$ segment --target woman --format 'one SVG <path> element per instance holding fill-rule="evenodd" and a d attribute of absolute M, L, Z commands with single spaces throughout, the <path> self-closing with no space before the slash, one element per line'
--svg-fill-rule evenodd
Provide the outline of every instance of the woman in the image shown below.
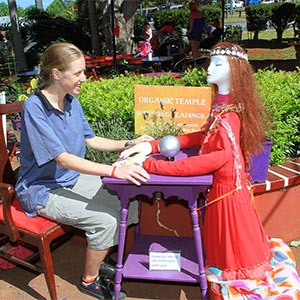
<path fill-rule="evenodd" d="M 98 274 L 100 269 L 100 274 L 114 271 L 112 266 L 103 264 L 110 248 L 117 244 L 118 222 L 120 206 L 118 197 L 112 194 L 102 185 L 100 176 L 110 176 L 128 180 L 139 185 L 150 177 L 142 167 L 134 166 L 115 167 L 86 160 L 85 155 L 86 145 L 99 151 L 119 151 L 125 149 L 130 143 L 125 140 L 117 141 L 95 136 L 83 113 L 81 106 L 76 97 L 79 93 L 82 83 L 86 81 L 85 70 L 85 62 L 83 54 L 76 46 L 68 43 L 56 43 L 49 47 L 43 54 L 40 66 L 39 86 L 34 95 L 30 96 L 25 103 L 22 115 L 22 129 L 20 161 L 21 165 L 16 189 L 23 209 L 28 216 L 43 215 L 55 220 L 60 223 L 70 225 L 85 231 L 87 240 L 86 261 L 80 286 L 81 291 L 100 299 L 113 299 L 113 287 Z M 142 136 L 130 142 L 135 143 L 152 140 L 150 136 Z M 131 222 L 137 222 L 132 206 L 132 217 Z M 126 294 L 122 293 L 123 299 Z"/>
<path fill-rule="evenodd" d="M 145 22 L 143 27 L 144 31 L 144 38 L 145 42 L 146 42 L 150 43 L 152 38 L 152 29 L 149 23 L 147 22 Z"/>
<path fill-rule="evenodd" d="M 213 183 L 208 195 L 204 223 L 204 247 L 206 255 L 206 272 L 210 287 L 212 299 L 300 299 L 300 280 L 295 268 L 291 250 L 280 240 L 272 239 L 266 235 L 254 208 L 246 171 L 248 168 L 251 155 L 259 152 L 261 143 L 265 138 L 263 125 L 267 121 L 254 80 L 251 66 L 248 61 L 247 54 L 240 46 L 225 42 L 220 42 L 211 50 L 211 61 L 208 68 L 207 81 L 212 84 L 215 94 L 215 98 L 212 104 L 210 115 L 202 131 L 185 135 L 178 137 L 181 148 L 200 146 L 199 155 L 173 162 L 148 158 L 144 161 L 143 166 L 148 172 L 167 175 L 187 176 L 213 173 Z M 134 153 L 138 153 L 138 161 L 143 162 L 143 155 L 159 152 L 159 140 L 143 143 L 123 152 L 121 156 L 125 158 Z"/>
<path fill-rule="evenodd" d="M 195 2 L 191 2 L 189 5 L 190 12 L 189 17 L 189 21 L 187 33 L 193 58 L 195 59 L 199 57 L 200 57 L 200 50 L 199 52 L 200 41 L 202 40 L 204 31 L 206 26 L 205 27 L 205 22 L 204 18 L 202 14 L 198 9 L 197 5 Z"/>
<path fill-rule="evenodd" d="M 200 46 L 198 47 L 205 49 L 210 49 L 216 44 L 220 41 L 223 33 L 223 31 L 221 27 L 221 23 L 219 19 L 215 19 L 213 22 L 213 24 L 214 30 L 211 32 L 208 30 L 206 38 L 200 41 Z"/>

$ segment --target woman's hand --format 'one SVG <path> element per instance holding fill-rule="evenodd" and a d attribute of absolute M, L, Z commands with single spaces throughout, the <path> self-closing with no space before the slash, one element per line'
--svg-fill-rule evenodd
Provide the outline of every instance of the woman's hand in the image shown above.
<path fill-rule="evenodd" d="M 144 161 L 146 160 L 147 156 L 142 153 L 140 153 L 122 160 L 118 160 L 118 161 L 112 164 L 115 166 L 120 166 L 131 165 L 142 166 Z"/>
<path fill-rule="evenodd" d="M 115 166 L 114 169 L 113 173 L 113 177 L 130 181 L 140 187 L 141 183 L 145 183 L 150 177 L 150 176 L 141 166 L 131 165 L 123 165 L 121 166 Z"/>
<path fill-rule="evenodd" d="M 125 159 L 133 155 L 140 155 L 145 157 L 151 153 L 152 151 L 152 147 L 150 143 L 148 142 L 141 142 L 137 144 L 121 152 L 122 153 L 118 156 L 121 158 Z"/>
<path fill-rule="evenodd" d="M 137 138 L 132 140 L 133 144 L 135 145 L 142 142 L 146 142 L 154 140 L 154 138 L 148 135 L 145 134 Z"/>

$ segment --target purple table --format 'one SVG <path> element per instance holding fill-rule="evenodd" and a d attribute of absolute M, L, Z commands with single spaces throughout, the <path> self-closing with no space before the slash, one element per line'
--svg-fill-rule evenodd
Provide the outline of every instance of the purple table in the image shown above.
<path fill-rule="evenodd" d="M 108 188 L 117 192 L 121 202 L 121 217 L 119 231 L 118 258 L 115 279 L 115 299 L 119 299 L 122 277 L 126 278 L 152 280 L 200 283 L 202 299 L 207 300 L 208 298 L 207 283 L 205 275 L 202 244 L 197 210 L 197 200 L 200 192 L 204 192 L 212 182 L 212 175 L 194 176 L 187 176 L 181 177 L 156 175 L 152 174 L 147 183 L 140 186 L 137 186 L 124 180 L 104 176 L 103 181 L 108 187 Z M 145 195 L 151 198 L 157 192 L 162 192 L 165 199 L 172 196 L 176 196 L 187 201 L 189 207 L 193 230 L 193 238 L 172 236 L 161 236 L 137 235 L 135 239 L 134 245 L 123 267 L 123 259 L 126 236 L 128 208 L 129 200 L 140 195 Z M 181 251 L 181 271 L 149 271 L 149 258 L 148 254 L 150 248 L 159 250 L 164 249 Z M 183 150 L 175 156 L 175 160 L 181 159 L 185 157 L 197 154 L 197 148 Z"/>

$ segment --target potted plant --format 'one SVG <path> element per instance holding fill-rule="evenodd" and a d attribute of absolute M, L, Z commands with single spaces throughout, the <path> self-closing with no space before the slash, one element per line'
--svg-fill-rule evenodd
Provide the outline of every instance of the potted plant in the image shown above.
<path fill-rule="evenodd" d="M 271 140 L 267 139 L 263 144 L 261 152 L 257 154 L 252 156 L 250 162 L 250 167 L 248 171 L 251 176 L 251 180 L 250 178 L 251 183 L 259 183 L 264 182 L 267 180 L 270 157 L 270 155 L 271 151 L 273 142 Z"/>
<path fill-rule="evenodd" d="M 230 25 L 226 27 L 224 35 L 226 41 L 233 43 L 238 43 L 241 41 L 242 37 L 242 26 L 238 25 Z"/>

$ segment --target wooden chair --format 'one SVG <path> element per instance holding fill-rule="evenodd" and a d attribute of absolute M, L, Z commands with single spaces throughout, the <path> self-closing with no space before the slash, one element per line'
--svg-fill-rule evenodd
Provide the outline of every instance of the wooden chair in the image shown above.
<path fill-rule="evenodd" d="M 0 196 L 0 235 L 5 236 L 12 244 L 21 245 L 27 245 L 37 250 L 28 259 L 22 259 L 0 250 L 0 257 L 1 257 L 15 264 L 18 264 L 30 269 L 44 274 L 45 276 L 50 296 L 52 300 L 57 300 L 57 296 L 56 289 L 53 264 L 51 250 L 60 245 L 70 237 L 73 230 L 73 227 L 64 226 L 42 216 L 32 217 L 27 217 L 21 208 L 14 188 L 17 176 L 13 170 L 10 162 L 4 136 L 7 134 L 3 129 L 3 125 L 2 116 L 16 113 L 22 111 L 23 102 L 16 102 L 8 104 L 0 104 Z M 40 258 L 40 265 L 37 264 L 38 258 Z"/>

